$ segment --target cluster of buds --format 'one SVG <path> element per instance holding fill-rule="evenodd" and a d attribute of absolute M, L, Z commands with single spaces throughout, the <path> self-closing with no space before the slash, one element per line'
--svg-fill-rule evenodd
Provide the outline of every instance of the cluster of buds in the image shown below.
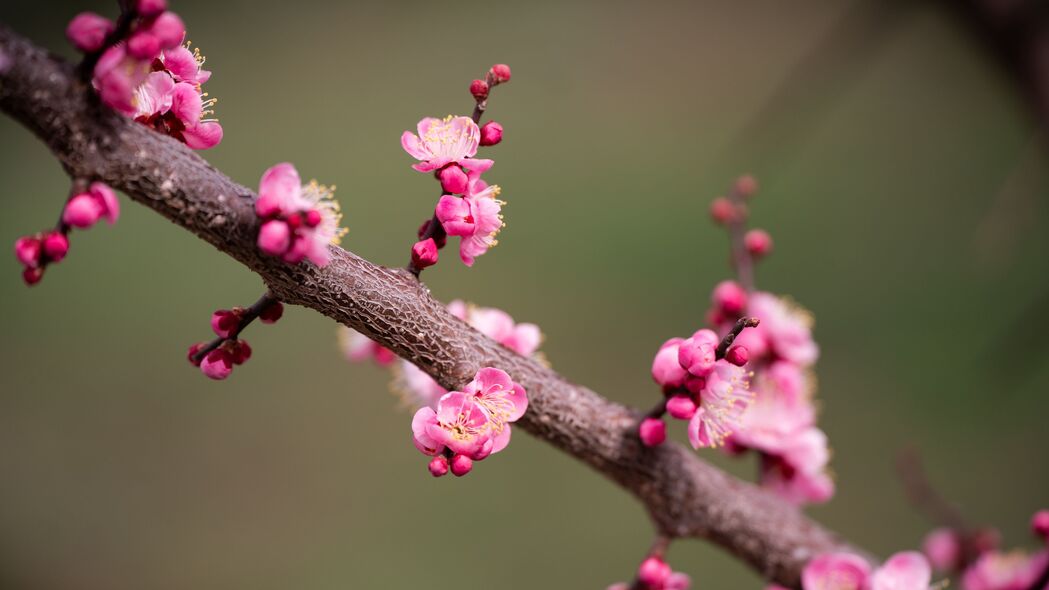
<path fill-rule="evenodd" d="M 321 267 L 326 266 L 330 258 L 329 245 L 338 244 L 346 230 L 339 227 L 341 216 L 338 203 L 334 198 L 334 187 L 327 187 L 312 181 L 304 186 L 295 167 L 289 163 L 280 163 L 268 169 L 262 177 L 255 209 L 261 223 L 257 241 L 258 248 L 267 255 L 276 256 L 290 264 L 296 264 L 306 259 Z"/>
<path fill-rule="evenodd" d="M 15 256 L 23 266 L 22 278 L 27 285 L 34 285 L 42 279 L 46 268 L 50 264 L 59 262 L 65 258 L 69 249 L 68 233 L 74 228 L 88 229 L 102 219 L 106 219 L 111 225 L 119 218 L 119 202 L 113 190 L 106 184 L 97 181 L 88 185 L 78 181 L 73 188 L 73 193 L 64 207 L 60 222 L 54 229 L 18 238 L 15 244 Z"/>
<path fill-rule="evenodd" d="M 474 80 L 469 88 L 477 103 L 472 117 L 450 115 L 443 119 L 426 117 L 417 124 L 417 133 L 406 131 L 402 134 L 401 143 L 406 152 L 419 161 L 413 168 L 424 173 L 432 172 L 441 185 L 442 193 L 433 216 L 421 225 L 417 233 L 418 241 L 412 246 L 410 270 L 417 274 L 423 269 L 436 264 L 449 235 L 461 237 L 460 257 L 464 264 L 471 267 L 476 258 L 498 243 L 495 237 L 504 225 L 500 213 L 503 202 L 498 199 L 500 187 L 486 183 L 480 176 L 494 165 L 492 160 L 475 158 L 479 146 L 494 146 L 502 141 L 503 126 L 491 120 L 478 128 L 481 115 L 485 112 L 489 93 L 493 87 L 510 80 L 510 68 L 504 64 L 497 64 L 490 69 L 483 80 Z"/>
<path fill-rule="evenodd" d="M 1049 578 L 1049 510 L 1042 509 L 1034 513 L 1030 521 L 1031 533 L 1042 544 L 1041 548 L 1033 552 L 1018 550 L 1004 551 L 1000 549 L 1002 535 L 994 528 L 978 528 L 967 530 L 945 527 L 933 530 L 925 537 L 922 550 L 935 571 L 959 576 L 963 590 L 1025 590 L 1036 587 L 1035 582 L 1040 579 L 1045 584 Z"/>
<path fill-rule="evenodd" d="M 638 567 L 635 584 L 619 583 L 609 586 L 606 590 L 689 590 L 692 581 L 688 575 L 680 572 L 674 572 L 662 557 L 654 555 L 646 558 Z"/>
<path fill-rule="evenodd" d="M 710 214 L 714 222 L 730 229 L 737 228 L 741 231 L 749 216 L 748 201 L 757 193 L 758 187 L 757 181 L 753 176 L 745 175 L 738 178 L 729 195 L 715 198 L 710 205 Z M 742 234 L 742 243 L 749 255 L 756 259 L 764 257 L 771 253 L 773 245 L 771 237 L 767 231 L 760 229 L 751 229 Z"/>
<path fill-rule="evenodd" d="M 749 319 L 740 320 L 735 332 L 723 339 L 709 329 L 698 330 L 689 339 L 673 338 L 662 344 L 653 361 L 652 377 L 662 389 L 665 400 L 639 424 L 639 435 L 645 446 L 655 446 L 664 442 L 666 435 L 662 416 L 665 412 L 673 418 L 688 421 L 688 438 L 694 448 L 719 446 L 740 427 L 742 417 L 753 400 L 749 382 L 749 373 L 744 368 L 750 356 L 744 347 L 731 345 L 733 340 L 744 328 L 757 326 L 758 321 Z"/>
<path fill-rule="evenodd" d="M 217 121 L 211 118 L 216 100 L 208 98 L 201 85 L 210 78 L 210 72 L 201 68 L 205 60 L 197 50 L 191 52 L 188 43 L 184 46 L 185 28 L 180 16 L 168 10 L 166 0 L 137 0 L 121 18 L 119 24 L 94 13 L 84 12 L 74 17 L 67 27 L 66 36 L 80 50 L 96 58 L 92 74 L 92 82 L 104 104 L 160 132 L 173 137 L 195 149 L 207 149 L 221 142 L 223 130 Z"/>
<path fill-rule="evenodd" d="M 231 374 L 234 366 L 242 364 L 251 358 L 252 350 L 246 341 L 239 338 L 240 331 L 257 318 L 264 324 L 273 324 L 283 316 L 283 304 L 267 294 L 249 308 L 235 307 L 229 310 L 218 310 L 213 313 L 211 319 L 211 327 L 217 337 L 209 342 L 199 342 L 189 347 L 187 358 L 191 364 L 198 367 L 205 376 L 215 380 L 224 380 Z"/>
<path fill-rule="evenodd" d="M 496 368 L 488 367 L 477 372 L 473 380 L 461 391 L 452 391 L 441 396 L 434 407 L 426 406 L 419 409 L 412 420 L 413 441 L 417 449 L 425 455 L 433 457 L 428 466 L 430 473 L 435 477 L 445 476 L 449 471 L 460 477 L 470 472 L 474 463 L 502 450 L 509 444 L 511 433 L 510 424 L 518 420 L 527 410 L 528 400 L 524 388 L 513 381 L 507 373 Z"/>

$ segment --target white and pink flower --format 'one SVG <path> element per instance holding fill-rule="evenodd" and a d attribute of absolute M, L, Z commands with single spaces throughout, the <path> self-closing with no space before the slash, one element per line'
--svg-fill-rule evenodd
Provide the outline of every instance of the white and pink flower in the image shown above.
<path fill-rule="evenodd" d="M 491 167 L 491 160 L 474 160 L 480 142 L 480 132 L 476 123 L 470 117 L 450 115 L 443 119 L 428 117 L 421 120 L 417 126 L 418 135 L 406 131 L 402 134 L 401 141 L 402 147 L 413 157 L 421 162 L 412 166 L 419 172 L 432 172 L 453 164 L 460 165 L 466 168 Z"/>

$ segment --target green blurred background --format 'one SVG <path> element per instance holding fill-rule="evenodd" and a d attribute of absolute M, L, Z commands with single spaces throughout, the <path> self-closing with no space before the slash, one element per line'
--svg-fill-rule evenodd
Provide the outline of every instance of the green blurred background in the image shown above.
<path fill-rule="evenodd" d="M 916 546 L 929 525 L 904 499 L 892 462 L 907 444 L 922 450 L 931 479 L 975 521 L 1000 524 L 1010 544 L 1025 543 L 1027 517 L 1049 500 L 1045 431 L 1049 369 L 1044 338 L 1049 298 L 1046 157 L 1014 84 L 972 38 L 934 5 L 817 1 L 516 3 L 173 1 L 215 73 L 208 87 L 227 135 L 207 159 L 249 187 L 276 161 L 293 161 L 305 177 L 336 184 L 350 230 L 344 246 L 378 263 L 403 264 L 415 229 L 435 203 L 433 179 L 412 171 L 397 139 L 422 116 L 469 112 L 467 83 L 496 61 L 511 64 L 515 79 L 495 92 L 489 113 L 507 128 L 489 179 L 504 187 L 506 226 L 498 247 L 467 270 L 452 257 L 424 276 L 437 297 L 502 307 L 519 320 L 540 323 L 547 337 L 543 350 L 562 373 L 620 402 L 648 406 L 658 395 L 647 374 L 651 357 L 664 339 L 699 327 L 712 284 L 727 277 L 725 237 L 706 220 L 707 203 L 742 172 L 755 172 L 763 185 L 752 218 L 775 237 L 777 253 L 758 270 L 761 287 L 791 295 L 816 313 L 822 424 L 832 440 L 839 493 L 814 516 L 880 554 Z M 125 199 L 119 224 L 75 234 L 70 256 L 33 289 L 23 287 L 13 255 L 0 256 L 0 294 L 5 312 L 0 358 L 0 587 L 26 589 L 598 588 L 630 577 L 652 536 L 640 505 L 599 475 L 526 435 L 465 479 L 433 480 L 409 440 L 409 414 L 397 409 L 384 370 L 342 362 L 331 321 L 305 309 L 289 309 L 283 322 L 248 330 L 256 356 L 225 383 L 210 382 L 183 360 L 187 345 L 208 336 L 211 310 L 253 301 L 262 288 L 257 277 L 161 217 Z M 69 182 L 39 140 L 0 116 L 0 174 L 5 205 L 0 235 L 7 244 L 54 221 Z M 5 0 L 0 19 L 57 52 L 73 57 L 61 34 L 69 18 L 83 8 L 114 15 L 112 3 Z M 670 560 L 704 588 L 759 588 L 759 577 L 709 543 L 686 541 L 673 546 Z M 755 465 L 703 451 L 703 456 L 749 478 Z"/>

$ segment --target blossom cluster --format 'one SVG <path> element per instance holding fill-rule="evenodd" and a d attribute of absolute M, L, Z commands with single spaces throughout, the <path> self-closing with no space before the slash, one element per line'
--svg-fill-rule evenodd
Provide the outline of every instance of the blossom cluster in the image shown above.
<path fill-rule="evenodd" d="M 1031 533 L 1044 544 L 1038 551 L 1030 552 L 1020 549 L 1000 550 L 1000 535 L 994 529 L 985 529 L 972 532 L 961 531 L 949 528 L 939 528 L 932 531 L 925 537 L 922 550 L 936 571 L 960 575 L 962 590 L 1027 590 L 1034 587 L 1036 581 L 1049 572 L 1049 510 L 1039 510 L 1031 517 Z"/>
<path fill-rule="evenodd" d="M 223 128 L 216 120 L 209 118 L 216 100 L 208 98 L 201 86 L 210 78 L 211 72 L 202 68 L 205 60 L 198 50 L 190 51 L 188 42 L 184 46 L 185 28 L 180 16 L 167 9 L 166 0 L 137 0 L 121 19 L 121 25 L 94 13 L 84 11 L 73 18 L 66 29 L 67 38 L 80 50 L 88 54 L 99 54 L 92 73 L 92 82 L 102 102 L 119 112 L 162 133 L 175 138 L 194 149 L 209 149 L 222 141 Z"/>
<path fill-rule="evenodd" d="M 860 556 L 845 552 L 824 554 L 816 557 L 807 563 L 802 572 L 802 590 L 931 590 L 935 586 L 930 586 L 932 575 L 929 563 L 921 553 L 909 551 L 895 554 L 879 567 L 872 569 L 869 563 Z M 765 590 L 786 590 L 779 586 L 771 585 Z"/>
<path fill-rule="evenodd" d="M 303 186 L 296 168 L 291 163 L 280 163 L 266 170 L 261 179 L 258 198 L 255 203 L 255 210 L 261 222 L 257 242 L 259 249 L 267 255 L 280 257 L 285 263 L 296 264 L 306 259 L 321 267 L 326 265 L 330 260 L 329 244 L 338 244 L 346 230 L 339 227 L 341 217 L 338 202 L 334 200 L 334 186 L 330 188 L 312 181 Z"/>
<path fill-rule="evenodd" d="M 498 199 L 501 189 L 484 181 L 481 176 L 493 166 L 493 160 L 475 158 L 479 146 L 494 146 L 502 141 L 503 126 L 492 120 L 479 127 L 479 119 L 492 87 L 510 80 L 510 68 L 504 64 L 497 64 L 490 69 L 484 80 L 474 80 L 469 89 L 477 102 L 474 117 L 448 115 L 443 119 L 428 117 L 418 122 L 416 134 L 406 130 L 400 139 L 403 149 L 420 162 L 411 166 L 419 172 L 432 173 L 441 185 L 442 193 L 432 217 L 420 226 L 417 241 L 412 247 L 411 268 L 416 273 L 436 263 L 448 236 L 460 236 L 460 259 L 468 266 L 472 266 L 476 258 L 497 244 L 496 236 L 503 226 L 501 208 L 505 203 Z"/>
<path fill-rule="evenodd" d="M 198 367 L 205 376 L 215 380 L 224 380 L 232 374 L 233 367 L 245 363 L 252 356 L 252 350 L 248 342 L 238 337 L 240 333 L 248 323 L 257 318 L 264 324 L 273 324 L 283 316 L 283 304 L 278 301 L 265 298 L 251 308 L 236 307 L 214 311 L 211 318 L 211 327 L 217 338 L 209 342 L 199 342 L 189 347 L 187 357 L 191 364 Z"/>
<path fill-rule="evenodd" d="M 636 584 L 618 583 L 609 586 L 606 590 L 630 590 L 635 587 L 644 590 L 688 590 L 691 586 L 691 580 L 689 576 L 680 572 L 674 572 L 670 566 L 659 556 L 649 556 L 639 566 L 636 577 Z"/>
<path fill-rule="evenodd" d="M 416 435 L 416 446 L 425 453 L 434 455 L 430 468 L 435 476 L 444 475 L 450 468 L 455 475 L 464 475 L 472 466 L 472 462 L 504 448 L 509 439 L 509 424 L 521 416 L 528 404 L 522 388 L 518 399 L 517 385 L 510 389 L 507 374 L 497 369 L 483 369 L 463 392 L 450 392 L 413 364 L 404 360 L 398 361 L 392 352 L 352 329 L 339 327 L 339 340 L 346 358 L 352 361 L 374 360 L 380 366 L 391 366 L 394 372 L 394 387 L 410 407 L 418 409 L 413 424 L 413 433 L 421 420 L 427 420 L 419 432 L 426 435 L 432 419 L 450 418 L 453 409 L 473 394 L 475 398 L 488 386 L 489 392 L 473 403 L 481 408 L 479 413 L 470 409 L 465 418 L 467 426 L 476 418 L 480 426 L 473 428 L 481 441 L 476 454 L 460 452 L 462 448 L 447 444 L 438 454 L 429 452 L 435 447 L 420 444 Z M 481 307 L 456 300 L 448 303 L 447 310 L 490 338 L 523 356 L 535 356 L 543 337 L 536 324 L 515 322 L 510 315 L 500 309 Z M 487 441 L 480 435 L 487 431 Z M 498 402 L 499 395 L 503 397 L 504 402 Z M 489 440 L 492 448 L 485 448 Z"/>
<path fill-rule="evenodd" d="M 461 391 L 450 391 L 439 398 L 435 408 L 427 406 L 418 409 L 412 421 L 413 441 L 421 453 L 433 457 L 429 465 L 430 473 L 436 477 L 444 476 L 450 469 L 455 476 L 462 476 L 470 472 L 474 463 L 502 450 L 509 444 L 511 433 L 510 424 L 518 420 L 526 411 L 528 404 L 526 392 L 522 386 L 514 382 L 506 372 L 488 366 L 478 371 L 473 380 Z"/>
<path fill-rule="evenodd" d="M 721 339 L 711 330 L 702 328 L 688 338 L 672 338 L 662 345 L 654 358 L 651 371 L 653 379 L 661 386 L 665 399 L 665 412 L 675 419 L 688 420 L 688 438 L 694 448 L 720 446 L 734 432 L 740 428 L 744 414 L 753 401 L 754 395 L 750 388 L 750 373 L 742 367 L 747 363 L 747 352 L 737 347 L 720 359 L 717 352 Z M 642 442 L 649 446 L 661 444 L 665 439 L 665 425 L 659 416 L 649 416 L 640 423 L 639 432 Z"/>
<path fill-rule="evenodd" d="M 83 229 L 90 228 L 103 218 L 110 224 L 115 223 L 119 216 L 120 208 L 115 192 L 103 182 L 94 182 L 89 185 L 75 184 L 72 195 L 64 206 L 60 223 L 54 229 L 18 238 L 15 244 L 15 256 L 23 266 L 22 278 L 27 285 L 34 285 L 42 280 L 46 267 L 50 264 L 59 262 L 65 258 L 69 249 L 68 233 L 74 228 Z"/>

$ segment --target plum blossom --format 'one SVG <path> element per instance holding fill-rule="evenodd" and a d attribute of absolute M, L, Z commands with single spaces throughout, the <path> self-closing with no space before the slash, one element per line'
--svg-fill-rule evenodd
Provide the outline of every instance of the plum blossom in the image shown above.
<path fill-rule="evenodd" d="M 930 590 L 931 569 L 923 554 L 916 552 L 902 552 L 894 554 L 883 565 L 872 572 L 868 563 L 862 558 L 856 555 L 844 552 L 819 555 L 810 561 L 802 571 L 802 590 Z"/>
<path fill-rule="evenodd" d="M 1049 565 L 1049 548 L 1031 555 L 1022 551 L 1001 552 L 997 551 L 988 551 L 981 555 L 978 560 L 965 571 L 961 579 L 962 590 L 1028 590 Z"/>
<path fill-rule="evenodd" d="M 471 470 L 474 461 L 479 461 L 504 449 L 510 441 L 510 423 L 520 418 L 527 408 L 527 397 L 523 388 L 512 381 L 509 375 L 498 369 L 489 367 L 480 370 L 462 392 L 452 391 L 441 396 L 435 407 L 425 406 L 418 410 L 412 420 L 413 441 L 419 451 L 430 456 L 444 455 L 449 462 L 453 475 L 463 476 Z M 442 464 L 430 462 L 430 472 L 437 477 L 446 473 Z"/>
<path fill-rule="evenodd" d="M 740 336 L 744 340 L 736 342 L 747 347 L 753 357 L 758 355 L 757 350 L 777 358 L 784 359 L 803 367 L 812 366 L 818 357 L 819 349 L 811 337 L 812 317 L 808 312 L 787 300 L 766 292 L 756 292 L 749 295 L 746 315 L 756 317 L 761 321 L 760 325 L 752 330 L 743 332 Z"/>
<path fill-rule="evenodd" d="M 468 182 L 463 196 L 445 195 L 440 198 L 434 213 L 448 235 L 461 237 L 460 250 L 460 259 L 468 266 L 472 266 L 476 257 L 481 255 L 498 243 L 495 237 L 504 225 L 500 211 L 504 202 L 498 199 L 501 189 L 496 185 L 488 185 L 479 177 L 488 167 L 482 166 L 468 170 Z"/>
<path fill-rule="evenodd" d="M 348 361 L 357 362 L 371 360 L 382 366 L 390 365 L 396 360 L 396 356 L 393 352 L 353 329 L 340 325 L 337 333 L 341 350 Z"/>
<path fill-rule="evenodd" d="M 961 540 L 957 532 L 951 528 L 941 527 L 934 530 L 927 534 L 923 541 L 922 550 L 933 567 L 939 571 L 950 571 L 957 568 L 962 556 L 962 545 Z"/>
<path fill-rule="evenodd" d="M 698 393 L 698 406 L 688 425 L 688 437 L 693 448 L 722 446 L 728 436 L 740 429 L 743 417 L 755 397 L 749 386 L 749 374 L 744 368 L 736 366 L 725 360 L 718 360 L 710 373 L 706 376 L 704 386 Z"/>
<path fill-rule="evenodd" d="M 481 167 L 487 168 L 491 166 L 491 160 L 474 160 L 480 140 L 480 131 L 476 123 L 469 117 L 449 115 L 443 119 L 428 117 L 421 120 L 417 127 L 418 135 L 406 131 L 402 134 L 401 143 L 407 153 L 421 162 L 411 167 L 420 172 L 431 172 L 452 164 L 460 165 L 470 169 Z"/>
<path fill-rule="evenodd" d="M 313 181 L 303 186 L 295 166 L 289 163 L 281 163 L 267 169 L 260 182 L 259 195 L 255 205 L 256 213 L 262 221 L 257 243 L 261 251 L 269 255 L 281 257 L 287 263 L 296 264 L 306 259 L 321 267 L 329 262 L 329 245 L 338 243 L 346 230 L 339 227 L 341 217 L 338 204 L 333 195 L 334 187 L 329 188 Z"/>

